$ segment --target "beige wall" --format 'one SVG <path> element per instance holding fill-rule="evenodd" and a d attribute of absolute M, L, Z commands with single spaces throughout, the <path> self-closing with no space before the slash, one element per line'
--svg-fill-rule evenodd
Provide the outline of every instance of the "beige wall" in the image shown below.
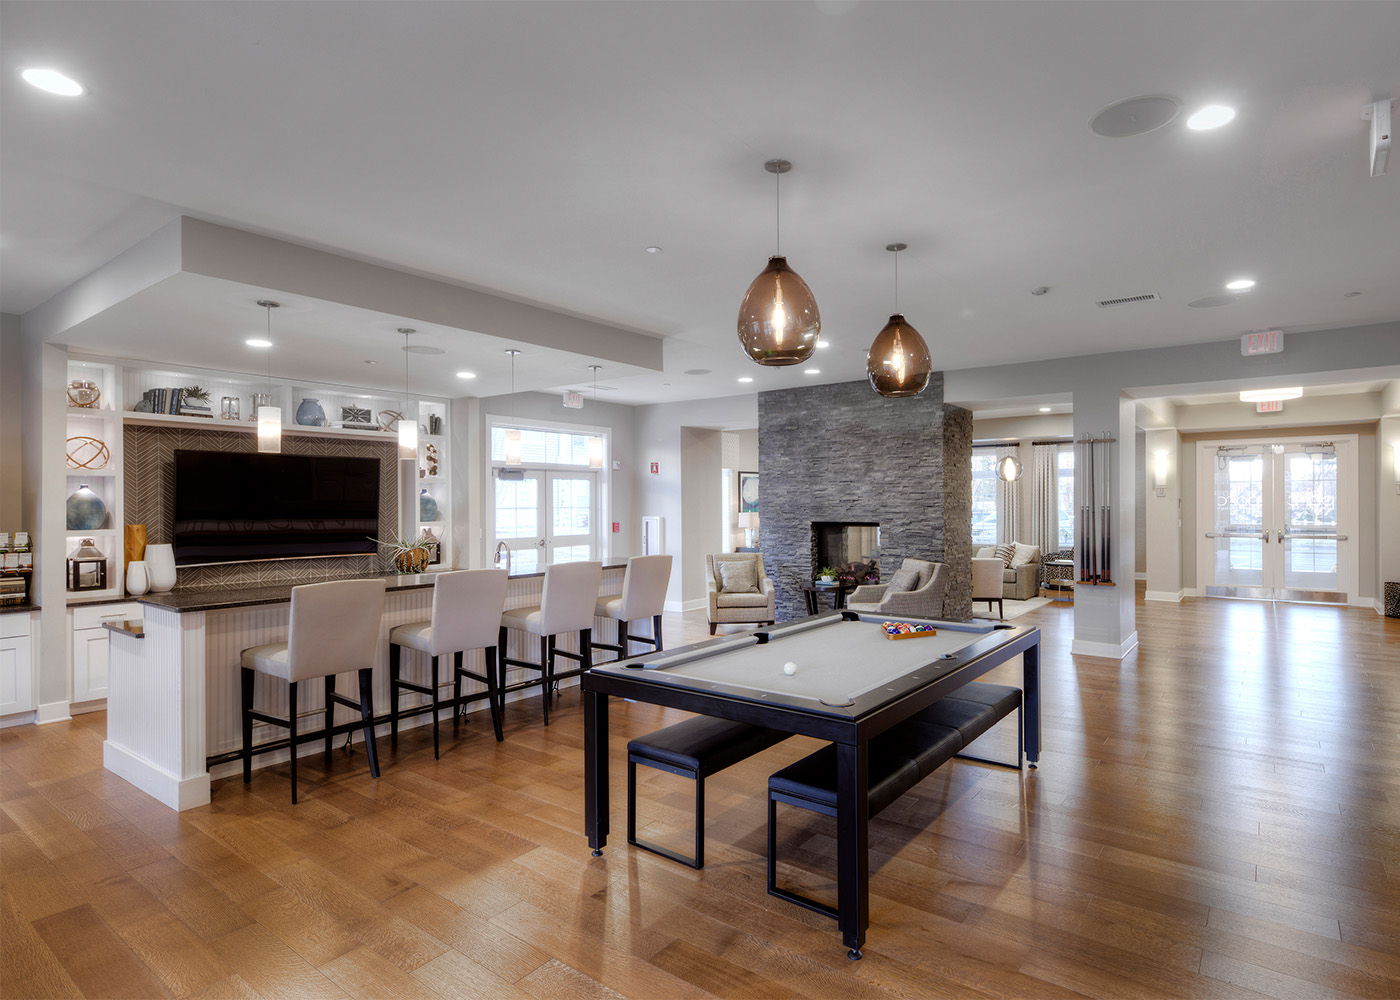
<path fill-rule="evenodd" d="M 0 313 L 0 532 L 28 531 L 30 527 L 23 519 L 23 491 L 24 473 L 22 455 L 22 428 L 24 408 L 19 316 Z"/>

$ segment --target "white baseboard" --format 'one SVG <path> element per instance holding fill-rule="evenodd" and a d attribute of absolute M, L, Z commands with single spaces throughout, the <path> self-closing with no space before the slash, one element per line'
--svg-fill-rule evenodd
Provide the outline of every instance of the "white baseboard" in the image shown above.
<path fill-rule="evenodd" d="M 0 720 L 0 729 L 4 729 L 22 725 L 35 723 L 36 719 L 37 713 L 33 711 L 22 712 L 6 716 Z"/>
<path fill-rule="evenodd" d="M 1149 591 L 1145 591 L 1145 601 L 1153 601 L 1175 603 L 1179 603 L 1183 597 L 1183 591 L 1167 592 Z"/>
<path fill-rule="evenodd" d="M 708 598 L 681 602 L 669 601 L 665 602 L 664 607 L 665 611 L 682 613 L 692 611 L 702 610 L 708 608 Z"/>
<path fill-rule="evenodd" d="M 103 763 L 105 769 L 117 775 L 172 809 L 182 811 L 210 804 L 210 774 L 206 772 L 193 778 L 180 780 L 127 750 L 108 741 L 103 742 Z"/>
<path fill-rule="evenodd" d="M 70 703 L 69 709 L 71 715 L 77 715 L 101 711 L 105 711 L 107 707 L 106 699 L 98 699 L 80 703 Z"/>
<path fill-rule="evenodd" d="M 1138 644 L 1138 633 L 1135 631 L 1119 644 L 1096 642 L 1077 639 L 1073 640 L 1071 648 L 1072 655 L 1082 655 L 1123 660 Z"/>
<path fill-rule="evenodd" d="M 44 724 L 71 720 L 70 703 L 66 701 L 56 702 L 38 705 L 35 720 L 37 724 Z"/>

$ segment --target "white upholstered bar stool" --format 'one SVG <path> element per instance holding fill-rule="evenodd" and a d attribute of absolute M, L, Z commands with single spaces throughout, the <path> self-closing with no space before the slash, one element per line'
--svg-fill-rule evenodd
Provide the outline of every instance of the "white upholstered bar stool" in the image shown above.
<path fill-rule="evenodd" d="M 662 650 L 662 615 L 672 564 L 672 556 L 668 555 L 635 556 L 628 560 L 620 595 L 598 598 L 594 611 L 595 617 L 612 619 L 617 622 L 616 644 L 592 642 L 594 648 L 612 650 L 622 659 L 630 656 L 630 643 L 634 641 L 648 643 L 658 651 Z M 652 633 L 650 637 L 630 634 L 631 622 L 652 618 Z"/>
<path fill-rule="evenodd" d="M 391 742 L 396 746 L 400 715 L 400 691 L 408 690 L 429 696 L 431 700 L 434 758 L 439 758 L 438 714 L 441 707 L 439 663 L 440 656 L 454 654 L 452 709 L 455 721 L 461 701 L 461 683 L 463 676 L 485 682 L 496 741 L 503 739 L 496 679 L 496 642 L 507 589 L 508 575 L 505 570 L 487 569 L 439 573 L 435 576 L 430 620 L 397 626 L 389 632 Z M 431 657 L 431 673 L 428 685 L 401 680 L 401 652 L 403 648 L 418 650 Z M 484 649 L 485 674 L 472 673 L 463 667 L 465 651 Z"/>
<path fill-rule="evenodd" d="M 292 587 L 287 642 L 258 645 L 240 651 L 244 783 L 251 782 L 252 755 L 289 746 L 292 802 L 297 803 L 297 748 L 300 743 L 323 738 L 326 766 L 330 768 L 335 704 L 359 709 L 363 723 L 365 743 L 372 777 L 380 776 L 374 734 L 371 676 L 383 613 L 385 584 L 382 579 L 336 581 Z M 325 687 L 324 724 L 320 732 L 300 733 L 298 725 L 298 683 L 324 677 Z M 286 681 L 289 687 L 289 712 L 287 720 L 254 711 L 254 679 L 257 672 Z M 251 742 L 254 720 L 288 728 L 290 737 L 254 748 Z M 335 692 L 336 674 L 357 670 L 360 696 L 358 702 Z"/>
<path fill-rule="evenodd" d="M 501 615 L 499 638 L 501 681 L 499 688 L 502 696 L 509 691 L 542 685 L 544 725 L 549 724 L 549 703 L 557 679 L 578 675 L 591 668 L 591 632 L 602 572 L 601 561 L 552 564 L 545 571 L 540 605 L 509 610 Z M 540 637 L 540 662 L 507 658 L 507 629 L 514 629 Z M 506 666 L 519 666 L 540 671 L 541 679 L 508 687 L 504 682 Z M 557 649 L 556 638 L 560 633 L 579 632 L 579 653 Z M 553 666 L 556 655 L 577 661 L 581 665 L 576 669 L 557 674 Z"/>

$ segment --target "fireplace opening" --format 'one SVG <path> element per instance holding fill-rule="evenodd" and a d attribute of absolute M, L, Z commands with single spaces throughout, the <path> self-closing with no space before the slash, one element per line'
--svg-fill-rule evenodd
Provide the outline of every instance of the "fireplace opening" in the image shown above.
<path fill-rule="evenodd" d="M 853 584 L 878 583 L 880 579 L 879 570 L 880 535 L 878 522 L 813 522 L 812 526 L 814 559 L 813 576 L 818 576 L 823 569 L 834 568 L 839 579 Z"/>

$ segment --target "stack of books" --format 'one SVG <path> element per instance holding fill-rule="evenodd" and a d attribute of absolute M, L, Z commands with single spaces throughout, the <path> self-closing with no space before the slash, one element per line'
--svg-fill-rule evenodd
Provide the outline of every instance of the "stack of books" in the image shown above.
<path fill-rule="evenodd" d="M 207 401 L 199 401 L 186 397 L 183 388 L 155 388 L 144 391 L 142 397 L 149 405 L 149 412 L 213 418 L 211 406 Z"/>

